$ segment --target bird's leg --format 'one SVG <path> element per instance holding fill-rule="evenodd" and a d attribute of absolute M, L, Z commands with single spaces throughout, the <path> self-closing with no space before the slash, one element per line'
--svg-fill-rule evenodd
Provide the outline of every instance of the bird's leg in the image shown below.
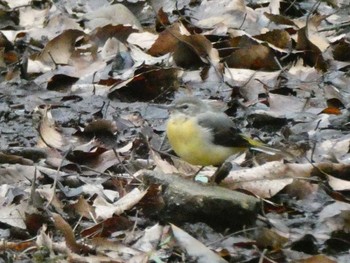
<path fill-rule="evenodd" d="M 225 162 L 219 166 L 216 170 L 212 177 L 210 178 L 209 183 L 216 184 L 220 184 L 220 182 L 226 178 L 229 174 L 233 167 L 231 163 L 232 162 Z"/>
<path fill-rule="evenodd" d="M 195 171 L 197 172 L 190 176 L 190 177 L 194 182 L 196 177 L 196 176 L 203 170 L 205 166 L 201 166 L 198 170 L 199 171 Z"/>

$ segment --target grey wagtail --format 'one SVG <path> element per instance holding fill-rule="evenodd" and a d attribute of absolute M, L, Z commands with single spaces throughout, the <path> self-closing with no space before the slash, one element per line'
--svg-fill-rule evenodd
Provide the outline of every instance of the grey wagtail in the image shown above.
<path fill-rule="evenodd" d="M 211 165 L 220 166 L 230 156 L 250 148 L 263 149 L 260 151 L 269 151 L 276 152 L 276 150 L 269 147 L 242 134 L 239 129 L 235 128 L 233 121 L 224 113 L 214 108 L 209 104 L 195 97 L 185 97 L 175 101 L 170 108 L 170 117 L 167 123 L 166 131 L 169 142 L 176 154 L 184 160 L 191 164 L 205 166 Z"/>

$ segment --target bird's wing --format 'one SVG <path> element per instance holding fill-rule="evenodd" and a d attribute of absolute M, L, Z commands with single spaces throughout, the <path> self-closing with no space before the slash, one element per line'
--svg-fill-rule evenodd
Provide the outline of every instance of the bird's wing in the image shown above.
<path fill-rule="evenodd" d="M 226 114 L 219 112 L 208 112 L 210 111 L 198 115 L 198 124 L 201 126 L 211 130 L 213 134 L 213 143 L 227 147 L 240 147 L 245 148 L 250 146 L 251 144 L 247 138 L 243 135 L 239 129 L 235 127 L 233 122 Z"/>

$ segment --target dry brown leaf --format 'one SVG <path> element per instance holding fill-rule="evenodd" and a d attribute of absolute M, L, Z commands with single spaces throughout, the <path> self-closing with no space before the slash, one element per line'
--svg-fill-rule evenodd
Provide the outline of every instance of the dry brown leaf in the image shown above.
<path fill-rule="evenodd" d="M 12 64 L 18 62 L 19 58 L 19 54 L 15 51 L 14 50 L 10 50 L 5 53 L 3 53 L 3 59 L 4 63 L 8 64 Z"/>
<path fill-rule="evenodd" d="M 30 241 L 16 242 L 6 241 L 8 242 L 1 242 L 0 247 L 0 251 L 10 251 L 10 250 L 19 252 L 23 252 L 32 247 L 35 246 L 35 242 L 34 241 Z"/>
<path fill-rule="evenodd" d="M 12 42 L 8 40 L 8 38 L 3 34 L 5 33 L 0 32 L 0 47 L 5 49 L 2 50 L 6 51 L 15 49 L 14 48 L 14 46 Z"/>
<path fill-rule="evenodd" d="M 291 197 L 299 199 L 305 199 L 316 192 L 319 188 L 319 185 L 311 182 L 307 180 L 300 179 L 294 179 L 292 183 L 286 186 L 283 190 L 283 192 Z"/>
<path fill-rule="evenodd" d="M 83 217 L 88 218 L 93 220 L 95 217 L 95 215 L 93 207 L 85 200 L 83 196 L 79 196 L 79 199 L 73 204 L 68 207 L 70 207 L 78 214 Z"/>
<path fill-rule="evenodd" d="M 98 156 L 95 160 L 91 160 L 91 163 L 86 164 L 95 171 L 102 173 L 103 173 L 109 168 L 121 162 L 123 158 L 121 157 L 118 159 L 113 150 L 108 150 L 99 155 Z"/>
<path fill-rule="evenodd" d="M 169 26 L 171 24 L 169 20 L 169 18 L 166 12 L 165 13 L 162 6 L 158 11 L 157 13 L 156 22 L 156 27 L 157 33 L 165 28 L 165 26 Z"/>
<path fill-rule="evenodd" d="M 128 229 L 133 226 L 133 222 L 128 219 L 127 217 L 123 216 L 113 215 L 112 217 L 108 218 L 97 224 L 91 227 L 84 229 L 80 234 L 84 237 L 90 237 L 88 238 L 95 237 L 93 238 L 100 237 L 110 237 L 114 232 Z"/>
<path fill-rule="evenodd" d="M 48 223 L 47 217 L 45 214 L 37 212 L 32 213 L 28 212 L 26 212 L 25 215 L 25 223 L 27 227 L 28 232 L 33 235 L 35 235 L 37 234 L 39 229 L 46 223 Z M 44 206 L 41 204 L 40 208 L 42 208 Z"/>
<path fill-rule="evenodd" d="M 338 108 L 332 107 L 328 107 L 324 109 L 319 113 L 334 115 L 341 115 L 342 113 L 340 109 Z"/>
<path fill-rule="evenodd" d="M 0 66 L 1 68 L 5 68 L 6 67 L 5 58 L 5 49 L 6 48 L 2 47 L 0 49 Z"/>
<path fill-rule="evenodd" d="M 304 27 L 300 29 L 299 28 L 297 36 L 298 34 L 298 36 L 296 49 L 304 51 L 304 57 L 303 55 L 304 61 L 308 66 L 313 66 L 319 70 L 324 71 L 328 70 L 327 69 L 327 65 L 322 55 L 322 53 L 319 47 L 317 46 L 312 42 L 311 42 L 309 38 L 308 27 Z"/>
<path fill-rule="evenodd" d="M 193 34 L 192 36 L 182 24 L 176 23 L 162 32 L 160 34 L 158 38 L 152 46 L 148 51 L 149 55 L 158 56 L 166 54 L 170 52 L 174 52 L 173 57 L 176 65 L 180 66 L 184 68 L 197 68 L 206 64 L 210 62 L 215 65 L 217 65 L 219 61 L 218 52 L 217 50 L 213 48 L 211 43 L 205 36 L 198 34 Z"/>
<path fill-rule="evenodd" d="M 282 249 L 284 245 L 288 242 L 288 238 L 282 236 L 275 231 L 271 229 L 265 228 L 260 229 L 262 230 L 258 230 L 258 235 L 256 239 L 257 245 L 260 248 L 272 248 L 273 250 L 277 250 Z"/>
<path fill-rule="evenodd" d="M 204 36 L 202 35 L 197 34 L 193 35 L 189 35 L 191 36 L 186 35 L 182 35 L 179 37 L 181 41 L 182 42 L 188 45 L 203 61 L 203 62 L 207 62 L 207 58 L 209 58 L 213 61 L 213 57 L 210 56 L 212 51 L 212 45 L 210 41 Z M 214 60 L 217 60 L 217 57 L 215 57 Z"/>
<path fill-rule="evenodd" d="M 177 68 L 165 68 L 161 69 L 152 67 L 148 69 L 146 67 L 142 69 L 142 73 L 135 72 L 136 75 L 132 78 L 113 87 L 110 90 L 109 96 L 111 97 L 126 98 L 130 101 L 148 101 L 153 99 L 157 97 L 165 92 L 172 91 L 177 89 L 179 84 L 179 75 L 183 72 Z"/>
<path fill-rule="evenodd" d="M 333 46 L 333 51 L 334 59 L 341 61 L 350 61 L 350 51 L 349 53 L 350 47 L 350 43 L 345 39 L 343 38 Z"/>
<path fill-rule="evenodd" d="M 101 252 L 109 256 L 115 260 L 119 259 L 119 257 L 122 262 L 123 260 L 123 255 L 133 256 L 141 254 L 145 254 L 124 244 L 120 242 L 115 242 L 114 240 L 110 239 L 103 238 L 97 237 L 93 237 L 95 238 L 90 239 L 91 243 L 96 247 L 96 252 Z"/>
<path fill-rule="evenodd" d="M 161 56 L 174 51 L 179 41 L 178 36 L 179 34 L 180 36 L 180 25 L 179 23 L 175 23 L 169 27 L 165 30 L 160 33 L 157 40 L 155 42 L 152 46 L 148 51 L 148 55 L 149 54 L 153 56 Z"/>
<path fill-rule="evenodd" d="M 295 26 L 296 28 L 296 24 L 293 21 L 286 17 L 281 15 L 267 13 L 265 12 L 264 14 L 268 19 L 277 24 L 288 25 Z"/>
<path fill-rule="evenodd" d="M 329 42 L 324 36 L 319 33 L 318 27 L 320 24 L 323 19 L 324 21 L 327 16 L 323 15 L 317 15 L 313 17 L 308 21 L 307 30 L 307 37 L 310 42 L 319 48 L 319 49 L 322 53 L 326 51 L 326 49 L 330 46 Z"/>
<path fill-rule="evenodd" d="M 278 70 L 279 66 L 276 62 L 274 53 L 273 53 L 272 49 L 264 45 L 259 44 L 255 45 L 251 45 L 250 47 L 241 48 L 233 52 L 230 56 L 225 59 L 225 61 L 230 68 L 244 68 L 256 70 Z"/>
<path fill-rule="evenodd" d="M 330 99 L 327 99 L 327 106 L 332 108 L 345 109 L 345 106 L 342 101 L 344 99 L 341 97 L 341 93 L 340 95 L 339 90 L 335 89 L 332 87 L 326 86 L 325 89 L 325 97 Z"/>
<path fill-rule="evenodd" d="M 33 163 L 33 161 L 29 159 L 24 158 L 20 156 L 9 154 L 5 154 L 1 152 L 0 153 L 0 163 L 4 164 L 2 163 L 16 164 L 16 163 L 24 165 L 32 165 Z"/>
<path fill-rule="evenodd" d="M 319 255 L 316 255 L 309 257 L 305 259 L 300 260 L 296 260 L 295 263 L 334 263 L 338 262 L 322 254 Z"/>
<path fill-rule="evenodd" d="M 73 84 L 79 80 L 77 77 L 74 77 L 63 74 L 56 74 L 48 81 L 47 85 L 47 89 L 61 92 L 69 91 Z"/>
<path fill-rule="evenodd" d="M 91 122 L 84 128 L 84 133 L 92 133 L 96 134 L 97 133 L 101 133 L 105 132 L 106 133 L 115 134 L 117 131 L 118 130 L 115 122 L 110 120 L 103 119 L 99 119 Z"/>
<path fill-rule="evenodd" d="M 274 29 L 276 30 L 268 31 L 267 33 L 255 36 L 253 37 L 260 40 L 265 41 L 279 48 L 284 49 L 290 49 L 292 44 L 290 35 L 284 30 L 280 30 Z"/>
<path fill-rule="evenodd" d="M 153 184 L 150 184 L 148 190 L 146 194 L 140 201 L 137 205 L 137 208 L 141 208 L 145 216 L 153 215 L 161 211 L 165 206 L 165 204 L 163 196 L 163 189 L 162 185 L 156 184 L 157 183 Z"/>
<path fill-rule="evenodd" d="M 184 35 L 179 36 L 179 41 L 174 51 L 173 57 L 176 64 L 177 65 L 184 68 L 198 68 L 207 65 L 211 63 L 212 65 L 217 66 L 219 59 L 218 51 L 212 47 L 212 45 L 210 41 L 202 35 L 189 35 L 191 36 Z"/>
<path fill-rule="evenodd" d="M 90 40 L 94 42 L 96 45 L 100 47 L 105 45 L 106 41 L 111 38 L 115 38 L 122 42 L 122 43 L 126 43 L 127 38 L 128 38 L 131 33 L 138 32 L 138 30 L 131 27 L 132 26 L 118 25 L 114 25 L 108 24 L 108 25 L 101 27 L 96 28 L 95 30 L 91 32 L 90 36 Z"/>
<path fill-rule="evenodd" d="M 90 253 L 94 255 L 94 250 L 87 246 L 82 244 L 77 243 L 75 237 L 74 233 L 71 227 L 59 214 L 53 213 L 52 212 L 52 216 L 54 221 L 55 227 L 63 233 L 65 240 L 67 246 L 72 252 L 85 255 Z"/>
<path fill-rule="evenodd" d="M 57 149 L 61 149 L 65 146 L 67 145 L 66 142 L 66 138 L 59 132 L 58 131 L 53 118 L 50 111 L 50 107 L 46 105 L 44 108 L 40 108 L 38 109 L 41 115 L 41 120 L 39 126 L 39 130 L 40 138 L 37 143 L 37 146 L 42 148 L 49 147 Z"/>
<path fill-rule="evenodd" d="M 48 42 L 43 50 L 40 54 L 36 59 L 40 61 L 49 65 L 64 64 L 68 64 L 69 61 L 75 49 L 75 44 L 78 38 L 84 36 L 84 32 L 77 30 L 66 30 L 58 36 L 54 38 Z"/>

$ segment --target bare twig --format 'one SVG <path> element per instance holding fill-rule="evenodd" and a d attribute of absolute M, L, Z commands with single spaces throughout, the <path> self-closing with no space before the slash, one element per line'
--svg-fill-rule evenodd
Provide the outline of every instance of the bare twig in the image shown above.
<path fill-rule="evenodd" d="M 49 205 L 50 205 L 54 198 L 57 185 L 59 173 L 64 162 L 64 161 L 68 155 L 71 151 L 72 150 L 72 146 L 69 147 L 69 148 L 64 154 L 62 158 L 59 166 L 58 166 L 54 180 L 54 182 L 52 186 L 52 193 L 51 197 L 48 202 L 46 206 L 47 209 Z"/>

